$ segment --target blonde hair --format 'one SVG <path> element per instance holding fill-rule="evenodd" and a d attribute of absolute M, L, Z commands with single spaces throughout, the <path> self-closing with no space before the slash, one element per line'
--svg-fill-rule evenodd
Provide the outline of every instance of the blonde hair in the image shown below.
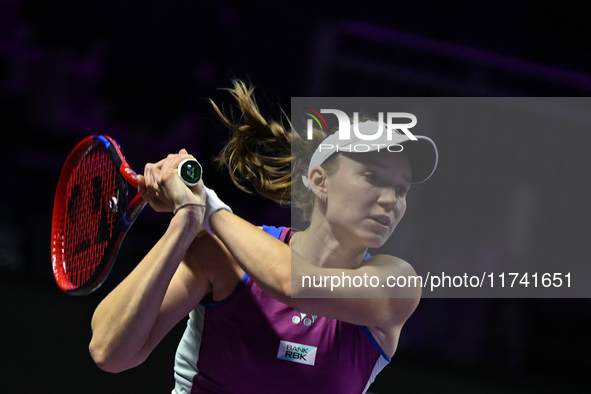
<path fill-rule="evenodd" d="M 288 129 L 275 120 L 266 120 L 262 115 L 254 98 L 254 87 L 248 87 L 243 81 L 233 80 L 233 88 L 227 89 L 236 100 L 242 114 L 239 124 L 227 118 L 214 102 L 210 101 L 223 124 L 231 130 L 231 137 L 215 160 L 220 164 L 227 166 L 233 183 L 240 189 L 249 193 L 254 193 L 245 183 L 250 182 L 257 193 L 284 206 L 291 205 L 301 210 L 304 220 L 309 221 L 313 210 L 315 197 L 312 192 L 304 186 L 301 180 L 301 175 L 307 175 L 309 162 L 314 151 L 327 136 L 318 130 L 314 130 L 313 139 L 309 141 L 304 139 L 290 125 Z"/>

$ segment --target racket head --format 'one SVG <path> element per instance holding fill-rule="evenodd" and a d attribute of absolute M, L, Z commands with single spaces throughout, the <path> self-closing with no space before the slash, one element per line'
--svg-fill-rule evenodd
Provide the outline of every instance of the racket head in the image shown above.
<path fill-rule="evenodd" d="M 133 214 L 133 220 L 127 220 L 126 211 L 128 204 L 128 182 L 137 188 L 137 176 L 128 165 L 117 143 L 110 136 L 88 136 L 78 144 L 69 155 L 60 175 L 55 196 L 52 223 L 51 247 L 52 267 L 55 280 L 61 289 L 70 295 L 85 295 L 97 289 L 105 280 L 111 269 L 123 237 L 137 215 Z"/>

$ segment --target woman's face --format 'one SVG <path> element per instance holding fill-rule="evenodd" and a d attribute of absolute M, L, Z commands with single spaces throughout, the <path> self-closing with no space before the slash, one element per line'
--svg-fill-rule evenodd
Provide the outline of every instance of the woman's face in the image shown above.
<path fill-rule="evenodd" d="M 389 238 L 406 211 L 406 195 L 411 186 L 411 167 L 409 159 L 404 154 L 384 151 L 378 152 L 347 154 L 341 154 L 336 171 L 327 176 L 326 184 L 327 208 L 326 216 L 335 235 L 343 241 L 353 237 L 350 241 L 374 248 L 382 246 Z"/>

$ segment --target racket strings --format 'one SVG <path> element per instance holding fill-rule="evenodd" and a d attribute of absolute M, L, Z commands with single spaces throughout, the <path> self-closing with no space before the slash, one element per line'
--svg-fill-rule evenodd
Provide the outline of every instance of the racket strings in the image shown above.
<path fill-rule="evenodd" d="M 100 143 L 95 143 L 89 149 L 78 165 L 73 170 L 67 185 L 67 197 L 64 223 L 66 223 L 63 240 L 63 246 L 66 273 L 75 289 L 86 283 L 95 272 L 101 261 L 113 232 L 117 217 L 118 184 L 117 179 L 118 172 L 108 150 Z"/>

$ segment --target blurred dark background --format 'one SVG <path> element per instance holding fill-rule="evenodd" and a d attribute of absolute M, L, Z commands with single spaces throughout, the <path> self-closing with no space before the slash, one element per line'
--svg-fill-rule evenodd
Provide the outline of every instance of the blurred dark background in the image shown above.
<path fill-rule="evenodd" d="M 206 101 L 210 97 L 229 108 L 230 96 L 217 88 L 228 87 L 235 76 L 255 83 L 263 112 L 280 116 L 279 107 L 288 108 L 292 96 L 588 96 L 591 91 L 591 61 L 587 18 L 591 7 L 588 2 L 564 1 L 553 7 L 547 2 L 521 1 L 474 2 L 465 0 L 414 3 L 333 1 L 317 2 L 153 1 L 0 0 L 0 119 L 2 164 L 2 208 L 0 215 L 0 386 L 1 392 L 39 392 L 102 393 L 169 392 L 173 386 L 173 355 L 185 323 L 181 322 L 143 365 L 115 376 L 96 369 L 87 351 L 92 311 L 109 290 L 129 272 L 164 231 L 169 218 L 146 209 L 129 234 L 112 275 L 101 289 L 84 299 L 61 294 L 51 275 L 49 251 L 53 195 L 61 167 L 70 149 L 87 134 L 109 134 L 121 144 L 132 167 L 141 173 L 145 164 L 185 147 L 202 161 L 206 180 L 240 215 L 256 224 L 288 224 L 291 213 L 258 197 L 236 192 L 228 178 L 208 161 L 227 136 Z M 590 349 L 591 305 L 587 299 L 425 299 L 406 325 L 397 354 L 372 387 L 370 392 L 463 393 L 588 392 L 587 360 Z M 573 197 L 584 207 L 590 179 L 572 179 L 576 195 L 564 195 L 552 209 L 558 218 Z M 463 192 L 447 186 L 445 171 L 419 191 L 424 196 Z M 431 205 L 431 212 L 437 212 L 438 197 L 420 197 L 420 204 Z M 584 227 L 575 235 L 585 242 L 591 232 Z M 552 242 L 530 245 L 543 252 Z M 588 208 L 576 220 L 589 222 Z M 445 248 L 463 248 L 461 242 Z M 589 166 L 580 156 L 580 167 Z M 472 179 L 466 188 L 478 186 Z"/>

